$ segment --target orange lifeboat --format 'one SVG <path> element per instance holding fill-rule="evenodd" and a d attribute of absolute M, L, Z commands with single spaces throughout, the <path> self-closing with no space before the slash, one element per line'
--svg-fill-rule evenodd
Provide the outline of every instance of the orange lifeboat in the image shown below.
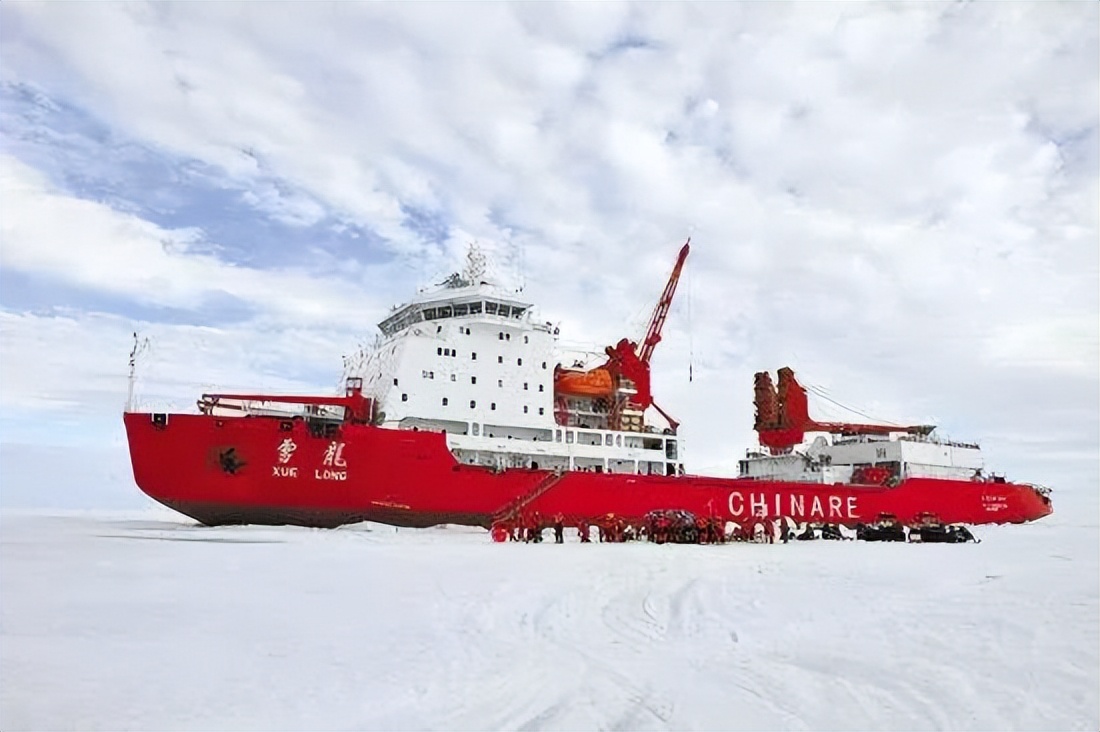
<path fill-rule="evenodd" d="M 598 397 L 611 395 L 613 391 L 613 381 L 611 373 L 605 368 L 600 367 L 587 371 L 559 371 L 555 376 L 555 392 L 565 394 Z"/>

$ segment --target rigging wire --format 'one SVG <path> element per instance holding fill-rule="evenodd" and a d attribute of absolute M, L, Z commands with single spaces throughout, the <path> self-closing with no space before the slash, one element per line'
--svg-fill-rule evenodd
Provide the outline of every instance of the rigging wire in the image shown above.
<path fill-rule="evenodd" d="M 892 426 L 902 426 L 897 423 L 889 420 L 882 419 L 869 415 L 864 412 L 848 406 L 834 399 L 827 394 L 825 389 L 812 385 L 803 385 L 810 391 L 816 395 L 841 408 L 870 420 Z"/>
<path fill-rule="evenodd" d="M 693 382 L 693 328 L 692 311 L 693 289 L 693 273 L 689 270 L 687 274 L 687 317 L 689 349 L 689 383 Z"/>

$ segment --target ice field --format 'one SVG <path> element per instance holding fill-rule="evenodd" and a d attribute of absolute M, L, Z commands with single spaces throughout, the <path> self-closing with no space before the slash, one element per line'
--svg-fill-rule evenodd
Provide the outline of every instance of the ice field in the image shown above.
<path fill-rule="evenodd" d="M 259 527 L 203 528 L 165 509 L 138 513 L 5 513 L 0 520 L 0 730 L 110 730 L 603 729 L 645 730 L 878 729 L 1096 730 L 1099 719 L 1098 530 L 1095 514 L 1079 521 L 1060 513 L 1030 526 L 980 527 L 978 545 L 895 545 L 820 541 L 773 545 L 680 546 L 577 544 L 492 544 L 484 531 L 455 527 L 415 530 L 368 524 L 333 531 Z"/>

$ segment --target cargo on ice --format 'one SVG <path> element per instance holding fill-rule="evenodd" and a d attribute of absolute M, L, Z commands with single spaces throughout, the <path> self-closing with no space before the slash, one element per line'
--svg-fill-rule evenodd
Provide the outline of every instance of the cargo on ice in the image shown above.
<path fill-rule="evenodd" d="M 685 243 L 641 341 L 621 340 L 592 368 L 561 362 L 557 329 L 535 317 L 533 306 L 485 279 L 483 258 L 472 249 L 465 270 L 395 309 L 381 322 L 378 343 L 351 363 L 343 395 L 203 394 L 196 414 L 127 411 L 124 416 L 135 480 L 148 496 L 205 524 L 293 524 L 326 528 L 368 520 L 407 526 L 453 523 L 487 527 L 558 514 L 572 527 L 611 515 L 637 523 L 655 511 L 677 510 L 743 527 L 748 533 L 779 521 L 853 527 L 889 520 L 908 527 L 1027 522 L 1052 513 L 1048 488 L 986 475 L 978 445 L 937 439 L 932 427 L 817 422 L 809 417 L 807 395 L 790 369 L 780 369 L 777 384 L 766 371 L 755 375 L 755 421 L 761 444 L 742 459 L 737 479 L 694 475 L 685 469 L 679 423 L 655 403 L 650 388 L 650 359 L 657 345 L 690 247 Z"/>

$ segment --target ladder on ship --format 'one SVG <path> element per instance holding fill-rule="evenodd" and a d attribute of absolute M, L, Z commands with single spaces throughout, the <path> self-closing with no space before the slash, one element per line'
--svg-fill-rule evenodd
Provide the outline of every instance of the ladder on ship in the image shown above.
<path fill-rule="evenodd" d="M 552 487 L 565 477 L 565 472 L 553 472 L 546 476 L 529 491 L 521 495 L 493 515 L 493 523 L 512 521 L 525 508 L 547 492 Z"/>

